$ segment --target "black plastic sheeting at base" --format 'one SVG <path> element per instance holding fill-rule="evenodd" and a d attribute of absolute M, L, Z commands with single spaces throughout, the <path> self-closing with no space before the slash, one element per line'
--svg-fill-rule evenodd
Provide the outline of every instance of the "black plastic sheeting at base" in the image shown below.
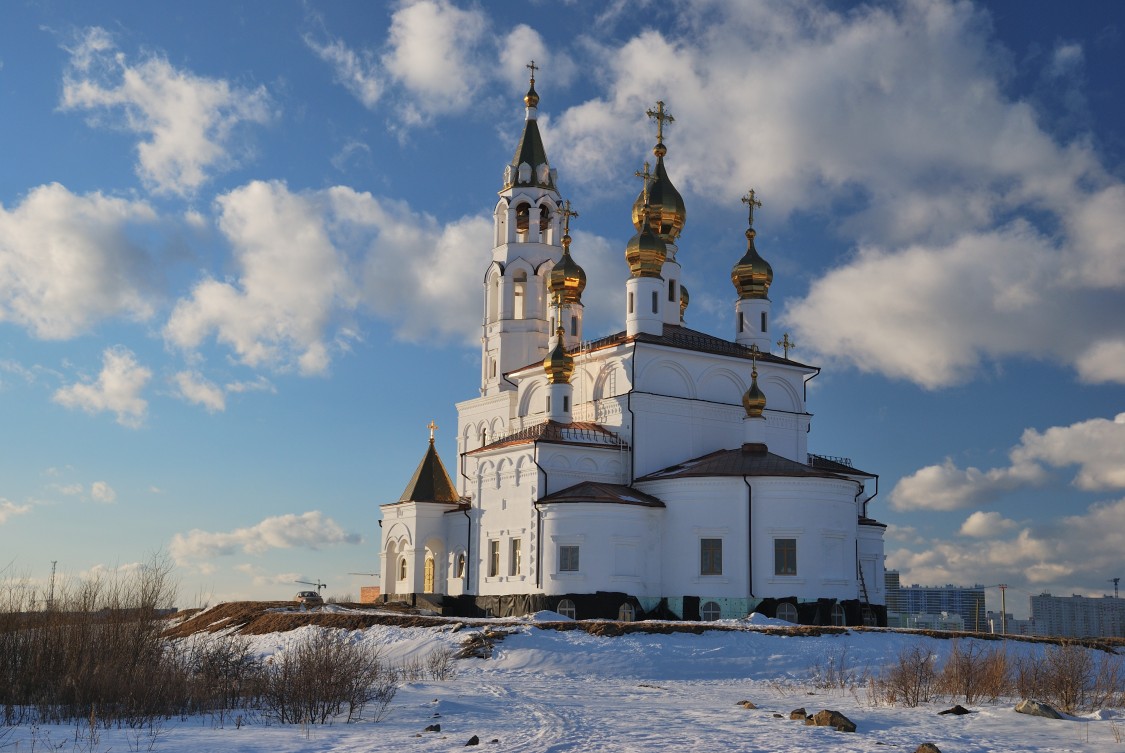
<path fill-rule="evenodd" d="M 648 611 L 644 610 L 636 597 L 622 592 L 597 592 L 592 594 L 565 594 L 561 595 L 521 594 L 490 596 L 426 594 L 399 594 L 383 596 L 383 602 L 401 602 L 447 616 L 464 617 L 518 617 L 542 611 L 558 611 L 564 599 L 574 603 L 575 619 L 599 619 L 618 620 L 622 618 L 622 606 L 631 605 L 635 620 L 653 619 L 699 621 L 701 597 L 688 595 L 682 597 L 682 615 L 669 610 L 667 599 L 661 599 L 657 606 Z M 857 600 L 820 599 L 813 602 L 800 602 L 794 597 L 762 599 L 753 610 L 768 617 L 776 617 L 778 607 L 783 603 L 793 604 L 797 611 L 799 625 L 834 626 L 833 609 L 838 604 L 843 607 L 845 626 L 861 626 L 866 624 L 883 627 L 887 626 L 886 607 L 882 605 L 869 605 Z"/>

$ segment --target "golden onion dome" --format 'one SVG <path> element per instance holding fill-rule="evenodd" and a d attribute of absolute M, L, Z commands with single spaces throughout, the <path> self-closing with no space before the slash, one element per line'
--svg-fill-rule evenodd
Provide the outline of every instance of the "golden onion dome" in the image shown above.
<path fill-rule="evenodd" d="M 562 239 L 563 253 L 561 258 L 548 275 L 548 290 L 563 304 L 576 304 L 581 303 L 581 295 L 586 285 L 586 276 L 582 267 L 575 262 L 569 252 L 569 248 L 571 240 L 569 234 L 565 234 Z"/>
<path fill-rule="evenodd" d="M 686 219 L 686 208 L 681 196 L 668 177 L 663 161 L 666 148 L 663 143 L 658 143 L 652 151 L 657 157 L 654 177 L 648 190 L 648 217 L 653 230 L 667 243 L 674 243 L 684 227 Z M 644 192 L 643 190 L 634 203 L 632 210 L 632 219 L 635 227 L 639 232 L 642 222 L 642 217 L 645 213 Z"/>
<path fill-rule="evenodd" d="M 758 254 L 754 241 L 757 232 L 751 227 L 746 231 L 747 243 L 747 250 L 745 254 L 732 269 L 731 279 L 741 299 L 766 298 L 773 278 L 772 266 Z"/>
<path fill-rule="evenodd" d="M 742 398 L 742 401 L 747 417 L 752 418 L 761 418 L 766 404 L 766 397 L 757 384 L 757 371 L 755 366 L 752 371 L 752 381 L 751 385 Z"/>
<path fill-rule="evenodd" d="M 625 257 L 630 269 L 631 277 L 651 277 L 660 278 L 663 265 L 667 255 L 667 245 L 652 229 L 646 215 L 638 232 L 628 242 L 625 252 Z"/>
<path fill-rule="evenodd" d="M 574 359 L 566 351 L 564 343 L 564 329 L 560 326 L 556 331 L 556 345 L 548 354 L 543 363 L 544 369 L 551 384 L 568 384 L 574 370 Z"/>
<path fill-rule="evenodd" d="M 690 298 L 688 290 L 685 286 L 681 285 L 680 288 L 680 299 L 679 303 L 680 307 L 680 322 L 684 321 L 686 311 L 689 305 Z"/>
<path fill-rule="evenodd" d="M 528 91 L 524 98 L 525 105 L 529 108 L 537 108 L 539 101 L 539 96 L 535 90 L 534 85 L 534 78 L 532 78 L 529 87 Z"/>

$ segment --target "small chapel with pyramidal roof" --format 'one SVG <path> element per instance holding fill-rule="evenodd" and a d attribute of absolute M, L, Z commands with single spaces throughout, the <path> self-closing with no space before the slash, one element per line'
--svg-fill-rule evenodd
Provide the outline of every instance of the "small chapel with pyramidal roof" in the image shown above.
<path fill-rule="evenodd" d="M 684 323 L 689 294 L 682 284 L 677 243 L 688 213 L 665 167 L 664 124 L 672 120 L 661 101 L 647 114 L 656 121 L 655 167 L 642 173 L 645 186 L 630 209 L 635 232 L 623 253 L 630 272 L 622 298 L 624 330 L 596 340 L 583 339 L 583 298 L 586 276 L 571 250 L 570 221 L 577 214 L 561 194 L 537 126 L 538 97 L 532 63 L 523 134 L 503 177 L 494 215 L 493 249 L 483 264 L 483 329 L 479 396 L 458 403 L 458 459 L 452 477 L 437 454 L 433 438 L 400 500 L 382 506 L 381 597 L 461 616 L 508 616 L 550 610 L 571 618 L 716 620 L 742 618 L 754 612 L 800 624 L 885 625 L 884 525 L 868 515 L 878 478 L 845 460 L 808 453 L 809 419 L 806 383 L 820 370 L 789 358 L 789 338 L 776 342 L 770 328 L 772 268 L 755 247 L 754 210 L 760 205 L 752 189 L 743 200 L 749 207 L 745 254 L 733 263 L 735 326 L 730 340 L 691 329 Z"/>

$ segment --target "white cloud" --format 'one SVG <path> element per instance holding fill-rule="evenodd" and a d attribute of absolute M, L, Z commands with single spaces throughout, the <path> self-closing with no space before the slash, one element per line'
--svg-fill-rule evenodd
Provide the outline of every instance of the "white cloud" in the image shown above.
<path fill-rule="evenodd" d="M 983 573 L 988 573 L 988 579 L 1007 583 L 1014 588 L 1037 593 L 1046 590 L 1062 593 L 1090 592 L 1104 593 L 1106 573 L 1113 572 L 1120 562 L 1120 553 L 1125 550 L 1125 499 L 1095 504 L 1078 514 L 1051 519 L 1033 527 L 1022 528 L 1008 539 L 999 536 L 1004 530 L 1014 528 L 1007 521 L 997 518 L 1000 528 L 975 540 L 966 542 L 935 540 L 919 545 L 888 552 L 887 568 L 901 571 L 903 582 L 930 584 L 959 583 L 979 583 Z"/>
<path fill-rule="evenodd" d="M 993 42 L 988 15 L 969 4 L 936 2 L 865 6 L 840 14 L 818 4 L 712 2 L 681 7 L 668 35 L 649 29 L 620 44 L 587 44 L 589 63 L 606 77 L 608 93 L 541 122 L 551 153 L 568 179 L 594 191 L 620 186 L 654 133 L 643 113 L 660 96 L 677 118 L 667 135 L 669 170 L 691 206 L 691 194 L 728 198 L 733 207 L 748 185 L 757 186 L 769 205 L 760 222 L 780 225 L 795 211 L 813 214 L 854 207 L 835 228 L 858 252 L 813 284 L 806 298 L 793 300 L 782 317 L 812 358 L 841 362 L 934 388 L 969 380 L 985 362 L 1015 356 L 1075 363 L 1086 381 L 1125 381 L 1123 369 L 1110 359 L 1125 333 L 1125 187 L 1104 168 L 1087 138 L 1062 143 L 1040 126 L 1040 115 L 1029 102 L 1012 100 L 1005 94 L 1010 58 Z M 1080 64 L 1080 50 L 1062 44 L 1048 65 Z M 740 145 L 716 161 L 714 144 Z"/>
<path fill-rule="evenodd" d="M 90 491 L 91 497 L 96 501 L 104 503 L 111 503 L 116 501 L 117 495 L 114 489 L 106 481 L 96 481 L 92 483 Z"/>
<path fill-rule="evenodd" d="M 91 414 L 106 411 L 115 412 L 117 423 L 134 429 L 142 424 L 147 414 L 147 401 L 141 397 L 141 392 L 151 377 L 151 371 L 138 364 L 133 353 L 122 346 L 116 346 L 103 351 L 103 368 L 94 382 L 86 381 L 63 387 L 55 392 L 52 399 L 59 404 L 69 408 L 79 408 Z"/>
<path fill-rule="evenodd" d="M 504 36 L 500 51 L 500 68 L 499 73 L 511 92 L 522 94 L 526 91 L 528 76 L 531 70 L 526 67 L 533 60 L 541 72 L 537 90 L 544 86 L 544 81 L 551 91 L 564 88 L 577 73 L 577 67 L 572 59 L 566 53 L 550 50 L 540 34 L 534 29 L 526 24 L 519 24 Z"/>
<path fill-rule="evenodd" d="M 479 337 L 479 286 L 465 284 L 462 264 L 465 248 L 488 248 L 492 229 L 491 219 L 468 217 L 441 226 L 432 216 L 414 212 L 402 202 L 381 199 L 343 187 L 294 194 L 284 183 L 255 182 L 219 197 L 220 227 L 233 246 L 237 278 L 226 282 L 207 278 L 176 304 L 163 333 L 168 342 L 183 349 L 196 349 L 211 335 L 234 350 L 239 360 L 247 365 L 297 370 L 305 374 L 324 374 L 334 353 L 345 348 L 356 333 L 349 320 L 362 308 L 392 323 L 398 336 L 407 340 L 452 339 L 470 343 Z"/>
<path fill-rule="evenodd" d="M 1043 470 L 1035 464 L 1023 464 L 1006 468 L 985 471 L 972 467 L 961 470 L 948 458 L 940 465 L 927 466 L 899 480 L 890 494 L 892 508 L 899 510 L 925 509 L 934 510 L 952 510 L 987 504 L 1006 493 L 1042 483 L 1048 478 Z"/>
<path fill-rule="evenodd" d="M 23 326 L 36 337 L 47 339 L 67 339 L 84 332 L 103 319 L 122 315 L 137 320 L 146 320 L 153 314 L 151 261 L 138 242 L 131 237 L 133 228 L 154 222 L 158 216 L 147 203 L 108 197 L 98 192 L 79 197 L 57 183 L 36 187 L 12 210 L 0 205 L 0 319 Z"/>
<path fill-rule="evenodd" d="M 1073 483 L 1081 489 L 1094 491 L 1125 488 L 1125 413 L 1120 413 L 1113 420 L 1097 418 L 1062 427 L 1052 427 L 1041 433 L 1033 429 L 1026 430 L 1021 438 L 1021 444 L 1011 452 L 1015 463 L 1042 462 L 1057 467 L 1080 466 Z"/>
<path fill-rule="evenodd" d="M 1049 479 L 1043 465 L 1058 467 L 1079 466 L 1073 483 L 1081 489 L 1093 491 L 1125 488 L 1125 412 L 1111 420 L 1096 418 L 1063 427 L 1052 427 L 1041 433 L 1033 429 L 1025 430 L 1018 445 L 1010 451 L 1011 466 L 983 471 L 973 467 L 960 469 L 948 458 L 940 465 L 927 466 L 900 480 L 890 494 L 892 508 L 900 510 L 920 509 L 952 510 L 988 504 L 1003 495 L 1021 489 L 1041 485 Z"/>
<path fill-rule="evenodd" d="M 250 554 L 260 554 L 272 549 L 286 549 L 296 547 L 312 549 L 342 544 L 356 544 L 362 541 L 358 534 L 345 532 L 339 525 L 319 511 L 310 511 L 300 515 L 290 514 L 266 518 L 256 525 L 227 532 L 211 532 L 195 529 L 186 534 L 174 534 L 168 551 L 179 564 L 194 560 L 203 560 L 240 551 Z"/>
<path fill-rule="evenodd" d="M 30 511 L 32 505 L 18 505 L 4 498 L 0 498 L 0 525 L 5 524 L 9 519 L 18 515 L 23 515 Z"/>
<path fill-rule="evenodd" d="M 976 511 L 965 520 L 959 530 L 959 534 L 976 538 L 993 537 L 1016 526 L 1016 522 L 1003 518 L 998 512 L 990 512 Z"/>
<path fill-rule="evenodd" d="M 143 137 L 137 146 L 139 176 L 154 192 L 189 195 L 209 179 L 211 173 L 232 167 L 237 160 L 231 150 L 236 130 L 245 123 L 267 123 L 272 117 L 270 98 L 263 86 L 251 89 L 235 86 L 225 80 L 202 77 L 172 66 L 166 58 L 150 53 L 133 64 L 116 47 L 107 31 L 97 27 L 89 29 L 71 52 L 71 63 L 64 80 L 61 105 L 64 110 L 87 110 L 121 114 L 121 118 L 109 118 L 107 122 Z"/>
<path fill-rule="evenodd" d="M 384 85 L 380 78 L 378 67 L 373 54 L 369 51 L 356 52 L 345 45 L 342 40 L 334 39 L 321 43 L 310 34 L 305 34 L 304 39 L 307 46 L 323 61 L 333 66 L 336 81 L 342 85 L 368 109 L 374 109 L 383 92 Z"/>
<path fill-rule="evenodd" d="M 181 371 L 174 375 L 173 380 L 181 397 L 191 403 L 203 406 L 210 413 L 225 411 L 225 396 L 223 390 L 197 372 L 191 371 Z"/>
<path fill-rule="evenodd" d="M 423 0 L 404 5 L 394 13 L 389 33 L 388 50 L 381 61 L 390 75 L 406 89 L 413 98 L 405 119 L 419 122 L 433 114 L 462 111 L 473 101 L 473 96 L 487 75 L 478 47 L 485 38 L 488 25 L 487 19 L 480 10 L 457 8 L 445 0 Z"/>
<path fill-rule="evenodd" d="M 1076 365 L 1080 378 L 1086 383 L 1097 383 L 1114 382 L 1120 384 L 1125 384 L 1125 338 L 1094 343 L 1079 358 Z"/>

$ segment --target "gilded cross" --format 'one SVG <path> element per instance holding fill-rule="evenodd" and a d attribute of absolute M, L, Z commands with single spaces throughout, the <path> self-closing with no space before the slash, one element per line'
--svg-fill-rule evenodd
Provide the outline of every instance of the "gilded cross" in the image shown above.
<path fill-rule="evenodd" d="M 535 78 L 535 71 L 539 69 L 539 66 L 536 65 L 532 59 L 531 62 L 524 67 L 530 68 L 531 74 L 530 79 L 532 84 L 534 84 Z"/>
<path fill-rule="evenodd" d="M 648 194 L 650 184 L 656 180 L 655 175 L 650 172 L 650 163 L 646 161 L 644 164 L 643 172 L 639 171 L 634 172 L 634 176 L 644 179 L 644 202 L 647 207 L 649 199 Z"/>
<path fill-rule="evenodd" d="M 789 351 L 797 348 L 797 344 L 789 338 L 789 333 L 785 332 L 783 338 L 776 343 L 784 349 L 784 356 L 787 360 L 788 358 Z"/>
<path fill-rule="evenodd" d="M 752 358 L 752 375 L 755 379 L 757 375 L 757 370 L 756 368 L 758 356 L 760 355 L 760 351 L 759 347 L 755 344 L 750 346 Z"/>
<path fill-rule="evenodd" d="M 427 427 L 430 432 L 430 442 L 433 443 L 435 438 L 435 430 L 438 428 L 435 422 L 431 420 Z"/>
<path fill-rule="evenodd" d="M 658 143 L 662 143 L 662 129 L 665 122 L 670 123 L 674 122 L 674 117 L 670 114 L 664 112 L 665 103 L 661 100 L 656 103 L 657 107 L 656 110 L 646 110 L 646 115 L 651 118 L 657 120 L 657 139 Z"/>
<path fill-rule="evenodd" d="M 580 216 L 579 213 L 571 209 L 571 203 L 568 198 L 564 203 L 560 213 L 564 219 L 564 235 L 569 235 L 569 222 L 571 217 L 576 217 Z"/>
<path fill-rule="evenodd" d="M 753 224 L 754 209 L 762 206 L 761 201 L 756 199 L 756 192 L 752 187 L 745 196 L 741 200 L 749 206 L 749 224 L 752 228 Z"/>

